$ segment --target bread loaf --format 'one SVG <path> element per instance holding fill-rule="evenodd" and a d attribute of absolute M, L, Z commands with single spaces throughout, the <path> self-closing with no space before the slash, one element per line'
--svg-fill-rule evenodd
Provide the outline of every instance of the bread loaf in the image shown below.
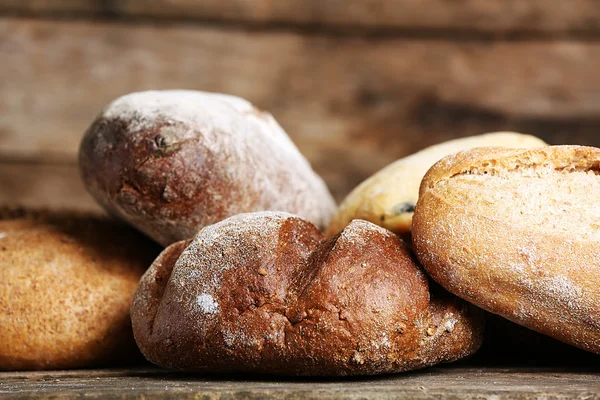
<path fill-rule="evenodd" d="M 264 212 L 238 215 L 202 229 L 192 241 L 178 242 L 165 249 L 141 280 L 132 305 L 133 330 L 139 348 L 150 361 L 164 367 L 203 372 L 253 372 L 292 375 L 360 375 L 399 372 L 455 360 L 474 353 L 482 339 L 481 311 L 441 290 L 431 290 L 425 275 L 413 261 L 403 242 L 392 233 L 365 221 L 354 221 L 336 237 L 326 241 L 315 226 L 296 216 L 279 212 Z"/>
<path fill-rule="evenodd" d="M 410 232 L 413 213 L 418 197 L 419 186 L 424 175 L 431 166 L 443 157 L 461 150 L 485 146 L 494 146 L 528 148 L 546 146 L 544 142 L 534 136 L 509 132 L 497 132 L 452 140 L 429 147 L 414 154 L 396 161 L 379 171 L 356 187 L 343 201 L 327 229 L 327 235 L 332 236 L 341 230 L 353 219 L 363 219 L 374 223 L 402 235 Z"/>
<path fill-rule="evenodd" d="M 539 149 L 501 149 L 483 148 L 462 152 L 439 161 L 424 178 L 414 216 L 412 230 L 414 250 L 424 267 L 434 279 L 448 290 L 480 307 L 524 326 L 586 350 L 600 354 L 600 176 L 600 149 L 580 146 L 553 146 Z"/>
<path fill-rule="evenodd" d="M 193 91 L 151 91 L 129 94 L 114 101 L 105 108 L 86 132 L 80 147 L 79 158 L 81 173 L 87 189 L 100 204 L 111 213 L 130 223 L 163 245 L 192 237 L 201 228 L 238 213 L 266 210 L 280 210 L 298 214 L 324 229 L 335 209 L 335 204 L 327 188 L 285 133 L 269 113 L 258 110 L 245 100 L 231 96 Z"/>
<path fill-rule="evenodd" d="M 89 367 L 98 365 L 130 363 L 141 358 L 133 340 L 129 315 L 130 303 L 139 279 L 158 252 L 158 246 L 134 230 L 101 218 L 65 213 L 0 209 L 0 370 L 56 369 Z"/>

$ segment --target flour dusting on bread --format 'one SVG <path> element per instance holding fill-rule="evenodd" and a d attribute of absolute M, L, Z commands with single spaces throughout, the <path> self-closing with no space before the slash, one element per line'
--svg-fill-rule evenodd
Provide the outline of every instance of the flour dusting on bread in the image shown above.
<path fill-rule="evenodd" d="M 335 203 L 322 179 L 317 175 L 281 127 L 270 114 L 257 109 L 245 100 L 231 96 L 203 92 L 179 91 L 150 91 L 129 94 L 114 101 L 105 108 L 86 132 L 80 146 L 79 159 L 81 173 L 87 189 L 103 207 L 134 226 L 165 246 L 193 236 L 203 227 L 241 213 L 268 210 L 292 212 L 324 228 L 334 211 Z"/>
<path fill-rule="evenodd" d="M 326 241 L 315 226 L 291 214 L 279 212 L 262 212 L 238 215 L 202 229 L 183 251 L 173 246 L 167 248 L 142 279 L 132 307 L 132 320 L 136 339 L 143 353 L 152 361 L 160 365 L 192 371 L 247 371 L 286 374 L 315 375 L 354 375 L 405 371 L 463 357 L 475 351 L 481 340 L 480 313 L 452 297 L 439 299 L 437 293 L 429 293 L 428 282 L 402 242 L 394 234 L 365 221 L 354 221 L 336 237 Z M 156 280 L 156 270 L 173 268 L 167 279 Z"/>
<path fill-rule="evenodd" d="M 219 308 L 218 304 L 210 294 L 203 294 L 196 296 L 196 303 L 205 314 L 214 314 L 218 312 Z"/>
<path fill-rule="evenodd" d="M 596 288 L 600 278 L 600 179 L 598 173 L 600 162 L 600 149 L 580 146 L 551 146 L 535 149 L 505 149 L 481 148 L 458 153 L 442 160 L 432 167 L 423 181 L 413 223 L 413 245 L 419 259 L 433 278 L 450 291 L 483 308 L 529 328 L 590 351 L 600 353 L 600 294 Z"/>
<path fill-rule="evenodd" d="M 169 125 L 182 124 L 192 131 L 196 129 L 209 132 L 230 131 L 240 135 L 251 135 L 253 131 L 239 122 L 243 121 L 256 127 L 263 127 L 264 132 L 284 147 L 294 146 L 280 126 L 269 113 L 258 110 L 250 102 L 238 97 L 224 94 L 185 90 L 169 90 L 165 91 L 149 91 L 133 93 L 120 97 L 108 105 L 100 115 L 107 120 L 118 119 L 128 124 L 128 129 L 132 132 L 148 129 L 163 124 Z M 242 119 L 231 118 L 232 114 L 238 114 Z M 192 133 L 188 131 L 187 137 L 193 137 Z"/>

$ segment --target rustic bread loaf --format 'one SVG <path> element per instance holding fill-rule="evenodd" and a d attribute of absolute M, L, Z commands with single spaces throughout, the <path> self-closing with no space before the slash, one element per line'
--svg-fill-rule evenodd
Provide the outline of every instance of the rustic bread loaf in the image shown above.
<path fill-rule="evenodd" d="M 150 91 L 126 95 L 108 105 L 85 133 L 79 155 L 81 174 L 88 190 L 105 209 L 136 227 L 163 245 L 192 237 L 202 227 L 239 213 L 264 210 L 279 210 L 296 213 L 324 229 L 335 209 L 335 204 L 323 181 L 314 173 L 309 164 L 270 114 L 259 110 L 243 99 L 231 96 L 193 91 Z"/>
<path fill-rule="evenodd" d="M 412 230 L 414 250 L 425 268 L 436 281 L 453 293 L 483 308 L 529 328 L 589 351 L 600 353 L 600 177 L 600 149 L 580 146 L 554 146 L 538 149 L 501 149 L 483 148 L 462 152 L 439 161 L 427 174 L 422 183 L 414 217 Z"/>
<path fill-rule="evenodd" d="M 332 236 L 341 230 L 353 219 L 363 219 L 374 223 L 399 234 L 406 234 L 410 232 L 413 213 L 418 197 L 419 186 L 424 175 L 431 166 L 443 157 L 461 150 L 485 146 L 490 147 L 496 146 L 528 148 L 546 146 L 545 142 L 533 136 L 509 132 L 497 132 L 452 140 L 426 148 L 414 154 L 396 161 L 379 171 L 356 187 L 342 202 L 326 231 L 326 236 Z"/>
<path fill-rule="evenodd" d="M 431 292 L 426 276 L 414 262 L 403 242 L 392 233 L 365 221 L 354 221 L 336 237 L 326 241 L 315 226 L 293 215 L 279 212 L 263 212 L 238 215 L 202 229 L 192 241 L 178 242 L 165 249 L 142 279 L 133 301 L 132 316 L 134 335 L 140 349 L 149 360 L 161 366 L 189 371 L 214 372 L 252 372 L 303 375 L 351 375 L 399 372 L 462 358 L 474 352 L 482 340 L 481 311 L 442 290 Z"/>
<path fill-rule="evenodd" d="M 141 359 L 133 340 L 129 315 L 130 303 L 140 278 L 160 249 L 157 245 L 130 228 L 96 217 L 63 213 L 0 209 L 0 370 L 53 369 L 86 367 L 99 364 L 128 362 Z"/>

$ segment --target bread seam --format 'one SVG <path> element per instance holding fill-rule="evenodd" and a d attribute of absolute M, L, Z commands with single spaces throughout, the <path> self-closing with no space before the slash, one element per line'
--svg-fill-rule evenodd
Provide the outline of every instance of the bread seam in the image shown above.
<path fill-rule="evenodd" d="M 532 160 L 532 156 L 522 157 L 526 154 L 547 157 L 547 148 L 534 149 L 524 149 L 504 162 L 498 162 L 497 158 L 504 156 L 501 154 L 495 154 L 492 158 L 469 164 L 469 166 L 458 171 L 442 177 L 436 180 L 425 180 L 427 189 L 433 189 L 439 184 L 453 178 L 472 175 L 477 176 L 482 176 L 487 175 L 508 178 L 503 174 L 512 174 L 519 171 L 533 170 L 534 171 L 540 169 L 544 172 L 574 173 L 581 172 L 592 172 L 596 175 L 600 175 L 600 161 L 588 159 L 585 155 L 578 159 L 568 160 L 563 163 L 546 160 L 542 161 Z M 430 171 L 433 171 L 440 166 L 438 162 Z M 460 156 L 471 151 L 457 153 L 456 156 Z M 515 149 L 504 149 L 513 153 Z M 536 176 L 530 176 L 533 178 L 542 176 L 539 174 Z M 576 161 L 576 165 L 569 164 Z M 479 148 L 484 151 L 487 148 Z M 528 177 L 522 174 L 523 177 Z"/>

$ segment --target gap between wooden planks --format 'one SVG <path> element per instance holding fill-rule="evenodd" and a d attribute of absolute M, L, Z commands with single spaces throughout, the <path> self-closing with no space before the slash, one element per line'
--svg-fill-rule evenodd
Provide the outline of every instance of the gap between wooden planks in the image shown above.
<path fill-rule="evenodd" d="M 118 22 L 56 21 L 16 18 L 0 18 L 0 153 L 16 158 L 74 162 L 80 138 L 99 110 L 111 100 L 128 92 L 151 89 L 184 88 L 228 93 L 245 97 L 261 108 L 271 111 L 325 180 L 338 200 L 372 173 L 396 159 L 429 145 L 453 138 L 499 130 L 515 130 L 535 134 L 553 144 L 587 144 L 600 146 L 600 75 L 596 72 L 600 61 L 600 43 L 565 40 L 514 42 L 464 41 L 342 37 L 281 32 L 264 32 L 215 27 L 164 25 L 134 25 Z"/>
<path fill-rule="evenodd" d="M 130 0 L 108 1 L 80 0 L 0 0 L 0 15 L 14 14 L 47 17 L 70 17 L 79 16 L 113 18 L 150 18 L 154 20 L 232 22 L 258 26 L 278 25 L 282 27 L 310 26 L 314 29 L 344 29 L 349 32 L 365 29 L 371 32 L 391 31 L 401 33 L 408 31 L 435 31 L 441 36 L 457 31 L 498 35 L 522 34 L 537 34 L 542 37 L 569 34 L 599 35 L 600 31 L 600 8 L 595 0 L 465 0 L 461 1 L 439 0 L 271 0 L 205 0 L 200 2 L 192 0 Z"/>

